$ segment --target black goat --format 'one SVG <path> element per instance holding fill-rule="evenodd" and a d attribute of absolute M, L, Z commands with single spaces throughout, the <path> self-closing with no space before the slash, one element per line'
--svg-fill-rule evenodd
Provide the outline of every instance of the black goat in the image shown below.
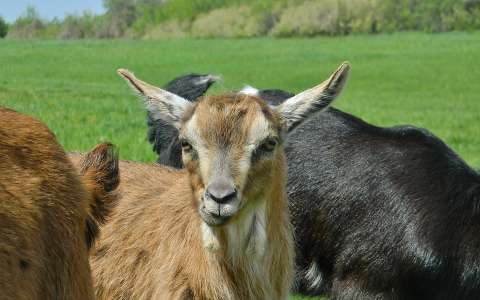
<path fill-rule="evenodd" d="M 426 130 L 410 126 L 383 128 L 371 125 L 354 116 L 335 109 L 330 109 L 298 127 L 288 136 L 286 150 L 289 170 L 288 179 L 288 192 L 297 245 L 297 263 L 296 290 L 305 294 L 325 294 L 334 299 L 480 299 L 480 175 L 473 170 L 444 143 Z M 159 163 L 181 168 L 181 151 L 178 145 L 177 133 L 163 126 L 158 127 L 156 121 L 149 118 L 149 139 L 159 155 Z M 275 106 L 294 94 L 279 90 L 249 90 Z M 188 81 L 169 90 L 185 97 L 183 91 L 198 88 L 194 98 L 208 90 L 208 86 L 196 86 Z"/>

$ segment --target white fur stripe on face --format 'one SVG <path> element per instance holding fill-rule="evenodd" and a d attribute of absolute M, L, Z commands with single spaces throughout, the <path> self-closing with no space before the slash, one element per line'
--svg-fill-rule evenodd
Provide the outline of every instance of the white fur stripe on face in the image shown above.
<path fill-rule="evenodd" d="M 250 127 L 250 131 L 247 138 L 247 145 L 252 145 L 262 141 L 269 136 L 271 132 L 270 129 L 270 123 L 261 111 L 259 110 L 253 121 L 253 122 Z"/>
<path fill-rule="evenodd" d="M 243 148 L 243 154 L 240 158 L 236 163 L 238 167 L 242 185 L 243 186 L 246 181 L 248 174 L 248 172 L 251 167 L 251 158 L 253 153 L 258 145 L 258 143 L 262 141 L 270 135 L 270 124 L 261 111 L 259 111 L 253 122 L 250 127 L 250 131 L 248 134 L 246 143 Z"/>

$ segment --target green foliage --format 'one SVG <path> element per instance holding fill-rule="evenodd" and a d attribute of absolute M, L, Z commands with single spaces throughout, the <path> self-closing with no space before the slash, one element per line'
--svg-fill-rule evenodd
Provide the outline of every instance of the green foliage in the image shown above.
<path fill-rule="evenodd" d="M 158 39 L 179 38 L 188 37 L 191 25 L 190 22 L 186 21 L 169 20 L 161 23 L 158 25 L 149 28 L 143 36 L 144 39 Z"/>
<path fill-rule="evenodd" d="M 399 0 L 396 1 L 391 0 L 378 2 L 381 13 L 379 16 L 379 27 L 380 31 L 407 30 L 418 30 L 432 32 L 437 32 L 457 30 L 467 30 L 480 29 L 480 1 L 476 0 Z"/>
<path fill-rule="evenodd" d="M 107 10 L 106 14 L 95 18 L 93 26 L 94 33 L 93 36 L 100 38 L 120 38 L 131 34 L 133 24 L 137 18 L 138 12 L 137 3 L 142 3 L 146 1 L 134 0 L 103 0 L 104 5 Z"/>
<path fill-rule="evenodd" d="M 263 35 L 267 32 L 266 23 L 261 16 L 256 16 L 252 13 L 250 8 L 245 6 L 239 7 L 232 7 L 213 10 L 206 14 L 200 16 L 192 23 L 191 34 L 194 37 L 224 37 L 251 37 Z"/>
<path fill-rule="evenodd" d="M 340 35 L 352 33 L 373 33 L 377 32 L 376 26 L 379 0 L 319 0 L 314 1 L 307 1 L 299 5 L 291 5 L 284 9 L 281 14 L 278 21 L 273 28 L 270 33 L 275 36 L 298 36 L 333 35 Z"/>
<path fill-rule="evenodd" d="M 237 6 L 241 4 L 245 4 L 250 3 L 256 1 L 248 0 L 244 1 L 238 0 L 198 0 L 194 1 L 188 0 L 176 0 L 174 1 L 167 1 L 162 5 L 157 7 L 155 18 L 159 22 L 170 19 L 187 20 L 191 21 L 199 15 L 216 9 L 227 7 Z"/>
<path fill-rule="evenodd" d="M 268 15 L 268 11 L 274 6 L 289 0 L 264 0 L 260 1 L 252 0 L 194 0 L 196 1 L 187 0 L 161 1 L 154 4 L 145 3 L 141 3 L 137 0 L 137 18 L 133 26 L 137 32 L 141 32 L 146 28 L 153 23 L 157 24 L 171 20 L 176 20 L 182 22 L 192 22 L 199 17 L 203 17 L 210 12 L 224 8 L 239 8 L 247 6 L 251 9 L 253 19 L 259 15 Z M 261 16 L 258 22 L 264 22 Z M 257 26 L 263 26 L 261 24 Z"/>
<path fill-rule="evenodd" d="M 73 15 L 69 15 L 64 19 L 59 36 L 60 38 L 65 39 L 74 39 L 91 38 L 95 37 L 96 21 L 95 17 L 90 13 L 86 12 L 80 16 Z"/>
<path fill-rule="evenodd" d="M 176 0 L 167 2 L 162 5 L 139 5 L 141 11 L 134 24 L 135 31 L 140 35 L 153 23 L 158 24 L 168 21 L 172 24 L 171 20 L 192 23 L 191 35 L 198 37 L 240 37 L 270 34 L 274 36 L 291 36 L 340 35 L 354 33 L 372 33 L 411 30 L 418 30 L 432 32 L 480 29 L 480 1 L 476 0 L 306 0 L 270 0 L 258 1 L 248 0 L 244 1 L 236 0 Z M 181 36 L 186 34 L 183 30 Z M 245 30 L 241 28 L 247 26 Z"/>
<path fill-rule="evenodd" d="M 480 0 L 261 0 L 138 0 L 103 0 L 107 12 L 99 17 L 86 13 L 79 15 L 69 15 L 62 21 L 56 20 L 49 22 L 41 19 L 32 7 L 12 25 L 8 38 L 53 38 L 57 37 L 69 39 L 94 38 L 117 38 L 126 37 L 145 38 L 206 37 L 251 37 L 269 35 L 282 37 L 328 35 L 344 35 L 354 33 L 373 33 L 415 30 L 429 32 L 480 30 Z"/>
<path fill-rule="evenodd" d="M 39 38 L 44 36 L 44 30 L 46 26 L 44 21 L 40 17 L 37 11 L 33 6 L 28 6 L 24 14 L 18 18 L 10 27 L 7 37 L 10 38 Z"/>
<path fill-rule="evenodd" d="M 378 17 L 381 13 L 379 10 L 379 4 L 381 0 L 358 0 L 354 1 L 350 0 L 339 0 L 339 34 L 360 33 L 378 33 L 377 22 Z"/>
<path fill-rule="evenodd" d="M 303 36 L 312 36 L 320 34 L 335 34 L 339 33 L 339 8 L 337 0 L 325 0 L 321 1 L 311 1 L 305 2 L 297 6 L 290 6 L 285 9 L 280 16 L 278 23 L 272 29 L 271 33 L 276 36 L 294 36 L 298 35 Z"/>
<path fill-rule="evenodd" d="M 8 25 L 4 19 L 0 16 L 0 38 L 4 38 L 7 34 L 8 30 Z"/>

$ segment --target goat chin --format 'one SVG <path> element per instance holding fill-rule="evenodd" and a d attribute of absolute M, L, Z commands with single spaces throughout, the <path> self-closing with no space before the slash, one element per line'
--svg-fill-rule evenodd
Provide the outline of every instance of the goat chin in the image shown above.
<path fill-rule="evenodd" d="M 203 222 L 202 221 L 201 227 L 203 243 L 204 248 L 208 251 L 211 252 L 218 252 L 220 249 L 220 243 L 215 233 L 214 234 L 214 230 L 215 229 L 210 226 Z"/>
<path fill-rule="evenodd" d="M 201 229 L 204 248 L 208 251 L 213 253 L 218 252 L 221 248 L 219 237 L 220 232 L 224 231 L 226 235 L 228 251 L 228 256 L 234 262 L 240 255 L 239 251 L 246 251 L 247 254 L 259 257 L 263 256 L 266 250 L 267 244 L 265 201 L 257 201 L 261 204 L 256 208 L 248 213 L 242 218 L 226 225 L 223 227 L 213 227 L 208 225 L 203 221 L 201 225 Z"/>

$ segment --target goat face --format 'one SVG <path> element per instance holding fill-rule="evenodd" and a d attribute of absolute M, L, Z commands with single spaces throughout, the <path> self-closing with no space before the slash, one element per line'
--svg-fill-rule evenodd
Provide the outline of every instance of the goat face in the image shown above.
<path fill-rule="evenodd" d="M 269 181 L 275 180 L 275 175 L 278 170 L 277 164 L 283 161 L 283 153 L 277 150 L 284 134 L 283 124 L 278 114 L 257 98 L 246 96 L 226 95 L 201 99 L 193 108 L 191 112 L 185 117 L 180 126 L 180 139 L 182 146 L 182 154 L 183 162 L 190 174 L 192 186 L 198 201 L 199 212 L 204 222 L 210 225 L 222 225 L 238 213 L 241 208 L 255 204 L 257 199 L 265 199 L 265 193 L 269 192 L 265 187 Z"/>
<path fill-rule="evenodd" d="M 277 180 L 284 181 L 284 162 L 283 151 L 280 146 L 287 131 L 292 129 L 307 117 L 326 108 L 338 95 L 345 84 L 350 67 L 344 63 L 328 80 L 315 87 L 288 99 L 280 105 L 274 108 L 269 107 L 263 100 L 253 96 L 237 94 L 205 97 L 194 103 L 189 102 L 183 98 L 139 80 L 132 73 L 122 69 L 118 71 L 143 98 L 153 120 L 161 120 L 175 127 L 179 130 L 182 147 L 182 160 L 190 175 L 191 185 L 200 216 L 207 225 L 219 226 L 238 218 L 260 203 L 272 193 L 278 192 L 268 188 L 280 186 L 271 183 Z"/>

